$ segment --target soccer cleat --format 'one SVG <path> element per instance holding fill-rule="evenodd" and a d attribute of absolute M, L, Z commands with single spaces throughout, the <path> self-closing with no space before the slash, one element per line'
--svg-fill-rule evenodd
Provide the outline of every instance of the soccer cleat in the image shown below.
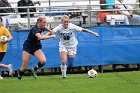
<path fill-rule="evenodd" d="M 66 78 L 66 74 L 62 74 L 62 78 Z"/>
<path fill-rule="evenodd" d="M 2 78 L 4 77 L 0 76 L 0 80 L 4 79 Z"/>
<path fill-rule="evenodd" d="M 62 76 L 62 78 L 66 78 L 66 76 Z"/>
<path fill-rule="evenodd" d="M 11 64 L 8 65 L 9 75 L 12 75 L 13 73 L 13 69 Z"/>
<path fill-rule="evenodd" d="M 37 78 L 37 69 L 36 71 L 33 67 L 32 70 L 33 76 L 36 80 Z"/>

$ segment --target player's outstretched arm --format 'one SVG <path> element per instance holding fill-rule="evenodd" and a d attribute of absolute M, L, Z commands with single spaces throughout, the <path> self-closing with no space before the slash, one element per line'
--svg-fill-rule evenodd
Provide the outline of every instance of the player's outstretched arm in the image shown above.
<path fill-rule="evenodd" d="M 46 26 L 45 25 L 45 29 L 49 31 L 44 35 L 46 36 L 50 36 L 55 38 L 56 37 L 54 31 L 53 31 L 49 28 Z"/>
<path fill-rule="evenodd" d="M 40 41 L 41 40 L 42 40 L 50 38 L 55 38 L 56 36 L 55 35 L 51 35 L 48 33 L 44 35 L 42 35 L 39 33 L 37 33 L 36 35 Z"/>
<path fill-rule="evenodd" d="M 51 34 L 49 35 L 54 35 L 55 34 L 53 30 L 52 30 L 46 26 L 45 25 L 45 29 L 49 31 L 50 32 L 45 34 L 47 35 Z"/>
<path fill-rule="evenodd" d="M 46 30 L 51 31 L 51 29 L 46 26 L 45 27 Z"/>
<path fill-rule="evenodd" d="M 8 39 L 7 42 L 11 41 L 13 38 L 11 34 L 8 36 L 7 35 Z"/>
<path fill-rule="evenodd" d="M 99 34 L 96 32 L 83 28 L 82 30 L 83 32 L 87 32 L 92 34 L 98 37 L 99 37 Z"/>

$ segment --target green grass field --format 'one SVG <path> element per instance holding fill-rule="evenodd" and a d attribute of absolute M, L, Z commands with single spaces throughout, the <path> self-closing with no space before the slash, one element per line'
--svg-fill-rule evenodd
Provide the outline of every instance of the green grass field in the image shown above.
<path fill-rule="evenodd" d="M 66 79 L 62 79 L 60 75 L 55 75 L 39 76 L 38 79 L 34 79 L 34 78 L 30 76 L 22 77 L 24 78 L 20 81 L 18 81 L 16 77 L 12 78 L 6 77 L 2 80 L 0 80 L 0 93 L 140 93 L 140 71 L 136 71 L 132 72 L 123 72 L 105 73 L 99 73 L 97 77 L 95 78 L 88 78 L 87 74 L 68 74 Z"/>

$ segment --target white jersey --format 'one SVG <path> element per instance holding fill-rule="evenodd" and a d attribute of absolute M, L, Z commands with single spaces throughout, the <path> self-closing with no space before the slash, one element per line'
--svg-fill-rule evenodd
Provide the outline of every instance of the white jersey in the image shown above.
<path fill-rule="evenodd" d="M 77 31 L 79 32 L 82 31 L 82 28 L 78 26 L 74 25 L 76 24 L 69 23 L 68 26 L 69 27 L 65 29 L 62 24 L 59 25 L 53 29 L 53 30 L 60 39 L 59 46 L 71 47 L 75 47 L 78 43 L 78 42 L 75 36 L 74 32 Z"/>

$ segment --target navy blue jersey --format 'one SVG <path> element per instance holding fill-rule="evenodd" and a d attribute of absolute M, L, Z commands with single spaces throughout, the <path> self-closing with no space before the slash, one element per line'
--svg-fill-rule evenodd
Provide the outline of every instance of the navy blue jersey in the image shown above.
<path fill-rule="evenodd" d="M 44 31 L 46 30 L 44 29 L 43 28 L 40 32 L 39 29 L 36 24 L 33 28 L 32 26 L 32 29 L 30 31 L 26 41 L 24 42 L 23 47 L 23 51 L 26 51 L 31 54 L 34 54 L 35 50 L 36 52 L 37 50 L 42 48 L 41 42 L 40 41 L 36 35 L 37 33 L 41 33 L 40 34 Z"/>
<path fill-rule="evenodd" d="M 31 45 L 41 45 L 40 40 L 38 40 L 38 37 L 34 34 L 40 33 L 40 34 L 46 29 L 42 29 L 40 32 L 39 29 L 36 24 L 33 28 L 32 26 L 32 29 L 31 29 L 27 39 L 26 42 L 27 42 Z"/>

